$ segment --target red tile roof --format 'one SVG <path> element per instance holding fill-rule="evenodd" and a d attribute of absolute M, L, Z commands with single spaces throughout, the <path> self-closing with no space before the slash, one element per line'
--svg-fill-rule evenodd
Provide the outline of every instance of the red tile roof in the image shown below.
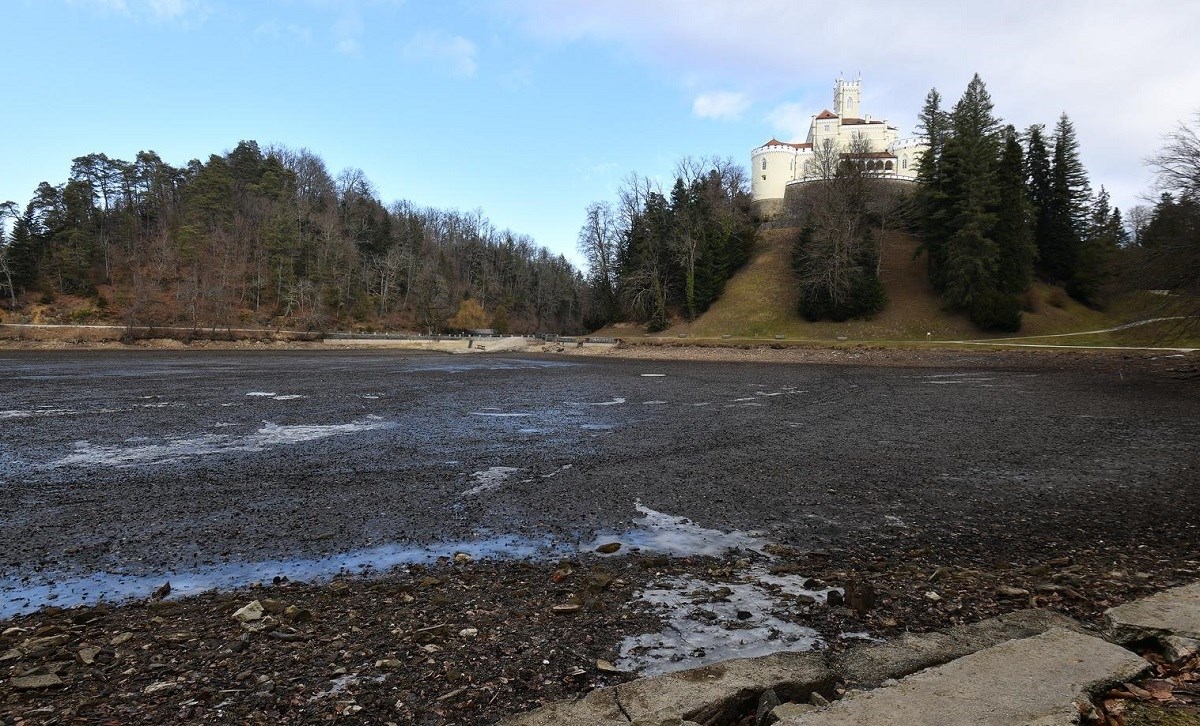
<path fill-rule="evenodd" d="M 828 110 L 823 110 L 820 114 L 815 117 L 819 120 L 823 120 L 828 119 L 837 118 L 836 114 L 834 114 Z"/>
<path fill-rule="evenodd" d="M 811 149 L 813 144 L 805 143 L 793 143 L 783 142 L 773 138 L 762 146 L 783 146 L 798 149 Z"/>

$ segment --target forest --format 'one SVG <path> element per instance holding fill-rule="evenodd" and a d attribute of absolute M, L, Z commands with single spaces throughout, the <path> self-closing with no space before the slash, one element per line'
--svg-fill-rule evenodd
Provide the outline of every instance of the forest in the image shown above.
<path fill-rule="evenodd" d="M 615 321 L 630 321 L 645 324 L 650 332 L 666 329 L 677 316 L 693 321 L 721 296 L 726 281 L 748 260 L 755 241 L 757 221 L 753 216 L 745 168 L 730 159 L 685 157 L 676 163 L 674 184 L 668 193 L 651 178 L 630 174 L 619 191 L 616 202 L 602 201 L 588 206 L 578 245 L 588 264 L 592 306 L 590 325 L 597 328 Z"/>
<path fill-rule="evenodd" d="M 333 176 L 315 153 L 242 141 L 230 152 L 175 168 L 150 151 L 140 152 L 132 162 L 91 153 L 74 159 L 64 184 L 41 183 L 24 209 L 9 201 L 0 208 L 0 290 L 13 310 L 33 304 L 51 305 L 62 295 L 91 302 L 72 311 L 70 323 L 109 321 L 131 326 L 189 326 L 195 328 L 267 326 L 323 331 L 332 329 L 450 331 L 456 321 L 512 333 L 581 333 L 591 293 L 582 273 L 526 236 L 495 228 L 481 211 L 461 212 L 419 207 L 405 200 L 385 205 L 362 170 L 350 169 Z"/>

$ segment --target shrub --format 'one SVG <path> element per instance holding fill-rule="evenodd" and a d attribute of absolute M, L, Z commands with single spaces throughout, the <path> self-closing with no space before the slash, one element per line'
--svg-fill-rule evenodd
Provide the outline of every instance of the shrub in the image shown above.
<path fill-rule="evenodd" d="M 1065 290 L 1058 287 L 1054 287 L 1046 298 L 1047 302 L 1054 307 L 1062 309 L 1065 308 L 1068 300 L 1068 296 Z"/>
<path fill-rule="evenodd" d="M 1031 288 L 1025 291 L 1022 297 L 1022 311 L 1035 314 L 1040 312 L 1042 308 L 1042 299 L 1036 290 Z"/>
<path fill-rule="evenodd" d="M 972 321 L 980 330 L 995 332 L 1017 332 L 1021 326 L 1021 301 L 1018 296 L 1006 294 L 992 290 L 978 296 L 972 301 L 969 312 Z"/>

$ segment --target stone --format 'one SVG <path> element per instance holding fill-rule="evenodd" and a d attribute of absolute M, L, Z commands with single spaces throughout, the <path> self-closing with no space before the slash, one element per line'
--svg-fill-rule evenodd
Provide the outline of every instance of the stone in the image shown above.
<path fill-rule="evenodd" d="M 1026 597 L 1030 595 L 1029 591 L 1022 588 L 1006 585 L 1001 585 L 994 590 L 997 597 L 1010 599 Z"/>
<path fill-rule="evenodd" d="M 602 659 L 598 659 L 596 662 L 596 667 L 598 671 L 605 673 L 620 673 L 621 671 L 609 661 Z"/>
<path fill-rule="evenodd" d="M 375 662 L 375 667 L 380 669 L 391 670 L 397 670 L 403 668 L 403 662 L 397 659 L 380 659 Z"/>
<path fill-rule="evenodd" d="M 843 606 L 844 602 L 844 596 L 839 590 L 831 590 L 826 595 L 826 604 L 831 607 Z"/>
<path fill-rule="evenodd" d="M 831 665 L 848 684 L 857 687 L 877 687 L 889 679 L 898 679 L 926 668 L 941 665 L 952 660 L 1007 641 L 1039 635 L 1053 628 L 1083 631 L 1083 627 L 1069 618 L 1053 611 L 1032 609 L 1012 612 L 972 624 L 955 626 L 939 631 L 922 634 L 907 633 L 886 642 L 862 645 L 831 656 Z"/>
<path fill-rule="evenodd" d="M 24 653 L 18 648 L 13 648 L 6 651 L 2 654 L 0 654 L 0 662 L 5 662 L 22 659 Z"/>
<path fill-rule="evenodd" d="M 617 542 L 608 542 L 610 543 L 605 543 L 598 546 L 595 551 L 602 554 L 611 554 L 617 552 L 621 547 L 621 543 Z"/>
<path fill-rule="evenodd" d="M 150 597 L 153 600 L 160 600 L 166 597 L 171 591 L 171 583 L 168 581 L 154 590 Z"/>
<path fill-rule="evenodd" d="M 1114 642 L 1125 644 L 1144 639 L 1171 636 L 1200 640 L 1200 582 L 1190 585 L 1166 590 L 1146 598 L 1109 609 L 1105 614 L 1106 625 Z"/>
<path fill-rule="evenodd" d="M 678 724 L 685 726 L 691 722 L 703 726 L 728 723 L 755 707 L 762 691 L 771 689 L 781 698 L 794 699 L 815 691 L 832 693 L 835 677 L 819 653 L 800 653 L 784 652 L 758 658 L 728 660 L 700 668 L 641 679 L 613 687 L 596 689 L 577 701 L 563 701 L 502 721 L 505 726 L 558 726 L 562 724 L 585 726 L 644 724 Z"/>
<path fill-rule="evenodd" d="M 20 646 L 20 650 L 26 655 L 35 655 L 44 653 L 61 646 L 65 644 L 70 640 L 70 636 L 66 634 L 61 634 L 44 637 L 32 638 L 27 640 Z"/>
<path fill-rule="evenodd" d="M 264 614 L 264 609 L 260 601 L 254 600 L 236 611 L 232 617 L 242 623 L 250 623 L 262 619 Z"/>
<path fill-rule="evenodd" d="M 924 593 L 924 598 L 931 602 L 938 602 L 942 599 L 940 595 L 935 591 L 928 591 Z"/>
<path fill-rule="evenodd" d="M 1170 662 L 1176 663 L 1200 654 L 1200 640 L 1171 635 L 1160 637 L 1164 657 Z"/>
<path fill-rule="evenodd" d="M 109 641 L 111 646 L 118 646 L 127 642 L 133 638 L 133 632 L 123 632 L 116 635 Z"/>
<path fill-rule="evenodd" d="M 814 691 L 810 694 L 809 703 L 815 708 L 822 708 L 829 705 L 829 700 L 819 693 Z"/>
<path fill-rule="evenodd" d="M 776 723 L 785 719 L 801 715 L 813 711 L 816 707 L 810 704 L 792 703 L 786 703 L 777 707 L 772 711 L 772 715 L 775 721 L 771 723 Z"/>
<path fill-rule="evenodd" d="M 458 634 L 460 638 L 468 639 L 472 639 L 478 636 L 478 629 L 471 627 L 460 629 Z"/>
<path fill-rule="evenodd" d="M 1009 641 L 904 678 L 896 686 L 868 691 L 855 691 L 824 709 L 781 720 L 781 726 L 896 724 L 1003 726 L 1010 724 L 1076 724 L 1089 693 L 1099 692 L 1113 684 L 1133 680 L 1150 667 L 1145 660 L 1120 647 L 1091 636 L 1069 630 L 1052 629 L 1038 636 Z"/>
<path fill-rule="evenodd" d="M 102 649 L 98 647 L 82 647 L 78 652 L 76 658 L 79 663 L 85 665 L 90 665 L 94 663 L 96 658 L 100 653 Z"/>
<path fill-rule="evenodd" d="M 570 603 L 566 604 L 552 605 L 552 613 L 561 615 L 578 613 L 581 609 L 581 605 L 577 603 Z"/>
<path fill-rule="evenodd" d="M 766 689 L 759 698 L 756 711 L 755 726 L 769 726 L 769 724 L 774 723 L 773 711 L 782 703 L 773 689 Z"/>
<path fill-rule="evenodd" d="M 329 586 L 329 592 L 335 596 L 344 597 L 349 595 L 350 591 L 350 587 L 346 582 L 340 581 L 334 581 Z"/>
<path fill-rule="evenodd" d="M 180 685 L 174 681 L 161 681 L 146 686 L 143 690 L 143 694 L 150 695 L 156 693 L 167 692 L 176 690 Z"/>
<path fill-rule="evenodd" d="M 455 553 L 453 559 L 455 563 L 460 564 L 467 564 L 472 562 L 473 560 L 472 556 L 463 552 L 459 552 Z"/>
<path fill-rule="evenodd" d="M 845 600 L 847 607 L 861 614 L 866 614 L 874 608 L 876 599 L 876 591 L 871 583 L 862 581 L 851 581 L 846 583 L 845 592 Z"/>
<path fill-rule="evenodd" d="M 44 674 L 40 675 L 20 676 L 11 678 L 10 685 L 15 690 L 32 690 L 55 687 L 63 685 L 63 681 L 56 674 Z"/>

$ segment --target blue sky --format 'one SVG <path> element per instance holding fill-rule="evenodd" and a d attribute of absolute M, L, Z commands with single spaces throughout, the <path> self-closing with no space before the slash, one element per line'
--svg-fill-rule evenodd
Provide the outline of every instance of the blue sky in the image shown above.
<path fill-rule="evenodd" d="M 892 120 L 907 135 L 927 88 L 937 86 L 952 103 L 975 70 L 988 82 L 999 115 L 1021 127 L 1036 121 L 1050 125 L 1066 109 L 1078 127 L 1085 165 L 1123 207 L 1136 202 L 1151 181 L 1141 162 L 1172 127 L 1200 107 L 1200 69 L 1192 61 L 1200 3 L 1144 1 L 1132 12 L 1127 3 L 1105 0 L 1084 3 L 856 2 L 821 20 L 826 1 L 508 0 L 8 0 L 0 61 L 8 82 L 0 128 L 0 198 L 26 203 L 39 181 L 64 182 L 72 158 L 94 151 L 125 159 L 150 148 L 174 165 L 228 150 L 244 139 L 308 148 L 325 158 L 332 174 L 350 166 L 364 170 L 383 199 L 465 210 L 479 208 L 498 226 L 511 228 L 572 259 L 585 205 L 612 196 L 625 175 L 634 172 L 666 180 L 682 154 L 731 156 L 746 164 L 750 149 L 772 137 L 803 136 L 810 115 L 828 105 L 833 79 L 840 73 L 864 76 L 863 111 Z M 936 51 L 920 47 L 928 37 L 942 38 Z"/>

